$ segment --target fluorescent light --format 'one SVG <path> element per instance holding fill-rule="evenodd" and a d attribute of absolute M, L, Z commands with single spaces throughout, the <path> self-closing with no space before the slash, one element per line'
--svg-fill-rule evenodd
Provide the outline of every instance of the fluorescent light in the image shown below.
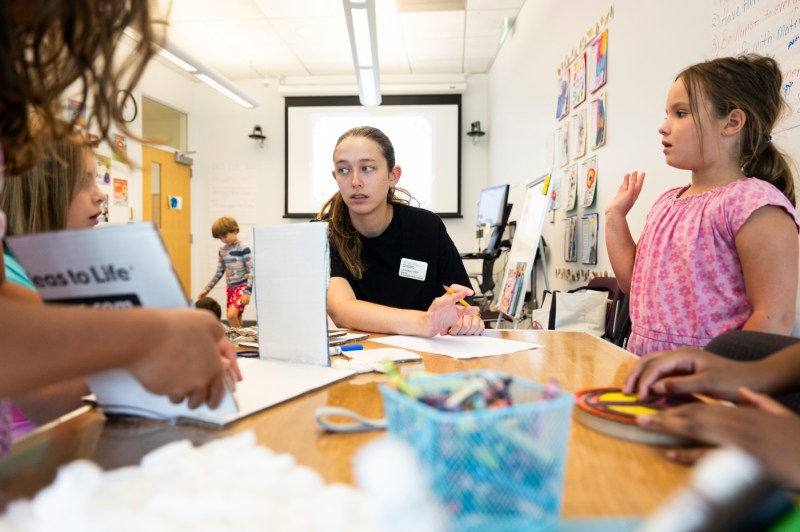
<path fill-rule="evenodd" d="M 224 85 L 217 80 L 204 73 L 195 73 L 194 75 L 201 81 L 242 106 L 246 108 L 254 108 L 259 104 L 243 93 L 239 92 L 234 92 L 235 87 L 229 87 Z"/>
<path fill-rule="evenodd" d="M 189 54 L 172 44 L 165 43 L 163 47 L 153 44 L 153 48 L 159 55 L 187 73 L 193 74 L 196 78 L 242 106 L 246 108 L 255 108 L 260 104 L 221 74 L 197 60 Z M 140 41 L 141 37 L 136 31 L 126 28 L 123 32 L 126 36 L 136 41 Z"/>
<path fill-rule="evenodd" d="M 158 49 L 158 54 L 165 59 L 169 61 L 183 70 L 189 73 L 195 73 L 199 70 L 192 65 L 178 57 L 174 54 L 162 48 Z"/>
<path fill-rule="evenodd" d="M 380 85 L 375 16 L 375 0 L 343 0 L 355 70 L 358 83 L 360 103 L 365 106 L 372 105 L 379 105 L 381 102 Z"/>
<path fill-rule="evenodd" d="M 376 106 L 381 104 L 381 96 L 379 84 L 379 79 L 376 69 L 358 69 L 358 76 L 360 92 L 360 103 L 365 106 Z"/>
<path fill-rule="evenodd" d="M 352 8 L 351 12 L 353 24 L 353 33 L 355 44 L 356 61 L 359 68 L 371 68 L 373 65 L 373 56 L 371 48 L 371 33 L 369 25 L 368 14 L 366 8 Z"/>

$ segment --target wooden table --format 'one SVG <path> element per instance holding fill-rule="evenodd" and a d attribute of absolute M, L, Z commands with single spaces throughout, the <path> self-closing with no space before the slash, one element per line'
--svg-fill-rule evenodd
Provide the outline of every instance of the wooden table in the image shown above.
<path fill-rule="evenodd" d="M 292 453 L 299 463 L 314 468 L 329 482 L 352 482 L 351 459 L 358 448 L 382 433 L 326 434 L 315 423 L 314 412 L 320 406 L 344 406 L 369 417 L 382 417 L 382 404 L 377 385 L 386 378 L 375 373 L 356 376 L 244 419 L 223 432 L 188 426 L 175 426 L 159 421 L 123 419 L 106 420 L 99 411 L 86 408 L 38 430 L 15 443 L 10 457 L 0 463 L 0 507 L 15 497 L 29 497 L 51 482 L 58 466 L 79 458 L 88 458 L 107 469 L 136 464 L 144 454 L 168 442 L 187 438 L 197 444 L 244 430 L 254 430 L 259 442 L 278 452 Z M 688 469 L 665 460 L 662 449 L 615 439 L 593 431 L 573 421 L 567 461 L 563 507 L 563 517 L 622 516 L 645 515 L 658 506 L 687 477 Z M 543 344 L 542 348 L 497 357 L 457 360 L 442 356 L 423 354 L 423 363 L 403 365 L 404 374 L 420 369 L 438 373 L 489 368 L 541 382 L 556 378 L 570 392 L 590 387 L 621 385 L 633 358 L 630 354 L 607 342 L 583 333 L 524 330 L 501 332 L 504 337 Z M 382 346 L 368 341 L 366 348 Z"/>

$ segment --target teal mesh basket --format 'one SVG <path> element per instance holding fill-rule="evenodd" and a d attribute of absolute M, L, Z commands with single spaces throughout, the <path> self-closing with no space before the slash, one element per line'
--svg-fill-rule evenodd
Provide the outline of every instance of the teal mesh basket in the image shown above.
<path fill-rule="evenodd" d="M 417 450 L 438 495 L 450 515 L 453 530 L 462 531 L 558 530 L 559 525 L 566 453 L 568 444 L 573 396 L 566 392 L 558 392 L 555 398 L 546 400 L 540 399 L 544 388 L 541 384 L 513 377 L 510 388 L 513 405 L 501 408 L 476 410 L 467 412 L 446 412 L 427 405 L 385 385 L 380 386 L 389 431 L 408 442 Z M 493 372 L 475 371 L 413 378 L 406 380 L 409 384 L 424 390 L 425 395 L 442 393 L 456 388 L 468 378 Z"/>

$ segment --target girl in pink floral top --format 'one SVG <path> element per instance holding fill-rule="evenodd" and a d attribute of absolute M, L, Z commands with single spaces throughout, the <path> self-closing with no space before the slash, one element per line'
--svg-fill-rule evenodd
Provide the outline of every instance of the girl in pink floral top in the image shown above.
<path fill-rule="evenodd" d="M 756 55 L 721 58 L 691 66 L 678 76 L 667 97 L 666 119 L 659 129 L 667 165 L 691 171 L 691 184 L 669 190 L 658 199 L 649 214 L 637 247 L 625 219 L 642 189 L 645 173 L 628 173 L 606 210 L 606 242 L 612 266 L 622 289 L 630 294 L 632 330 L 628 348 L 637 354 L 673 349 L 682 346 L 703 347 L 715 336 L 730 329 L 744 329 L 786 334 L 793 328 L 798 275 L 798 226 L 794 204 L 793 177 L 787 161 L 771 140 L 771 131 L 785 104 L 781 96 L 782 73 L 774 59 Z"/>

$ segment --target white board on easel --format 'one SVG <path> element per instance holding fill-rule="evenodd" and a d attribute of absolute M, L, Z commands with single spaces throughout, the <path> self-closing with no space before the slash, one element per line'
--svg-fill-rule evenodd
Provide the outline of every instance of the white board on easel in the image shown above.
<path fill-rule="evenodd" d="M 539 245 L 546 215 L 550 207 L 551 199 L 549 195 L 542 193 L 543 186 L 532 186 L 527 189 L 522 212 L 518 218 L 512 246 L 509 252 L 507 264 L 497 305 L 499 310 L 518 319 L 525 297 L 526 287 L 529 283 L 533 265 Z"/>

